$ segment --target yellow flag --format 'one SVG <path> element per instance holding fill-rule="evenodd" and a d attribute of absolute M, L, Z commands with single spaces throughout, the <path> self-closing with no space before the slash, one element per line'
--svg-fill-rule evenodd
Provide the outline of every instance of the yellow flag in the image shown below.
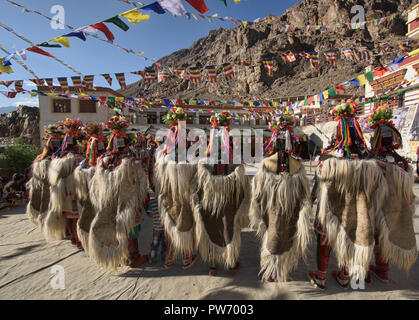
<path fill-rule="evenodd" d="M 6 58 L 7 57 L 2 57 L 4 58 L 0 58 L 0 72 L 5 73 L 14 73 L 14 72 L 10 66 L 3 66 L 3 63 Z"/>
<path fill-rule="evenodd" d="M 419 54 L 419 49 L 417 49 L 413 51 L 409 53 L 408 52 L 408 56 L 417 56 L 415 55 Z"/>
<path fill-rule="evenodd" d="M 145 21 L 149 20 L 150 16 L 148 15 L 144 15 L 138 11 L 140 9 L 136 8 L 131 10 L 130 10 L 123 13 L 119 14 L 119 16 L 124 17 L 130 22 L 134 24 L 136 24 L 141 21 Z"/>
<path fill-rule="evenodd" d="M 115 97 L 116 102 L 117 101 L 121 101 L 120 102 L 124 101 L 124 98 L 122 97 Z"/>
<path fill-rule="evenodd" d="M 367 79 L 366 79 L 365 75 L 361 75 L 357 77 L 358 82 L 359 80 L 360 86 L 366 85 L 365 84 L 367 83 Z"/>
<path fill-rule="evenodd" d="M 69 38 L 63 37 L 57 37 L 52 39 L 49 41 L 56 42 L 57 42 L 68 48 L 70 47 L 70 43 L 68 39 Z"/>
<path fill-rule="evenodd" d="M 142 56 L 144 53 L 145 52 L 136 52 L 137 55 Z"/>
<path fill-rule="evenodd" d="M 328 90 L 324 91 L 323 92 L 323 97 L 326 101 L 329 97 L 329 93 Z"/>
<path fill-rule="evenodd" d="M 234 1 L 237 5 L 241 0 L 234 0 Z"/>
<path fill-rule="evenodd" d="M 37 96 L 39 94 L 31 92 L 30 93 L 30 97 L 32 98 Z"/>

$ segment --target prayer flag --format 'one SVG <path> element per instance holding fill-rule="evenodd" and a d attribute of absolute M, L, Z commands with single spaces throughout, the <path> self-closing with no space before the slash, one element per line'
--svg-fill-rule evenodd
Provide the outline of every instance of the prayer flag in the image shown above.
<path fill-rule="evenodd" d="M 165 14 L 166 12 L 161 6 L 158 2 L 154 2 L 154 3 L 141 7 L 140 9 L 145 10 L 151 10 L 158 14 Z"/>
<path fill-rule="evenodd" d="M 158 0 L 158 1 L 162 8 L 171 12 L 174 16 L 182 15 L 186 14 L 186 11 L 181 1 L 182 0 Z"/>
<path fill-rule="evenodd" d="M 113 41 L 115 38 L 113 34 L 109 29 L 103 22 L 101 22 L 91 25 L 90 26 L 98 30 L 99 30 L 104 33 L 108 41 Z"/>
<path fill-rule="evenodd" d="M 114 24 L 123 30 L 126 31 L 130 28 L 129 27 L 127 24 L 125 24 L 117 15 L 113 17 L 103 21 L 104 22 L 112 23 Z"/>
<path fill-rule="evenodd" d="M 227 80 L 231 80 L 235 78 L 235 74 L 233 70 L 232 65 L 229 63 L 224 63 L 223 66 L 223 71 L 225 76 Z"/>
<path fill-rule="evenodd" d="M 50 41 L 55 42 L 57 42 L 68 48 L 69 46 L 70 48 L 70 43 L 68 39 L 67 38 L 62 36 L 63 37 L 57 37 L 50 40 Z"/>
<path fill-rule="evenodd" d="M 108 74 L 102 74 L 102 75 L 108 83 L 111 87 L 112 85 L 112 79 L 110 75 Z"/>
<path fill-rule="evenodd" d="M 118 15 L 125 18 L 130 22 L 134 24 L 137 24 L 138 22 L 145 21 L 149 20 L 150 16 L 149 15 L 145 15 L 141 13 L 137 10 L 140 10 L 137 8 L 135 8 L 133 9 L 120 14 Z"/>
<path fill-rule="evenodd" d="M 202 14 L 208 11 L 208 9 L 204 1 L 202 0 L 185 0 L 198 11 Z"/>
<path fill-rule="evenodd" d="M 125 90 L 126 88 L 126 84 L 125 77 L 124 73 L 115 73 L 115 77 L 116 77 L 120 85 L 122 90 Z"/>

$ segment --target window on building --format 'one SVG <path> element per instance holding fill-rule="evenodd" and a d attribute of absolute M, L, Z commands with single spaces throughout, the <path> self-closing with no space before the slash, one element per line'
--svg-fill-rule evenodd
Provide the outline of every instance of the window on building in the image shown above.
<path fill-rule="evenodd" d="M 162 112 L 160 114 L 160 123 L 163 124 L 165 123 L 163 119 L 163 117 L 168 113 Z"/>
<path fill-rule="evenodd" d="M 97 105 L 96 101 L 92 100 L 80 100 L 79 103 L 79 113 L 96 113 L 97 111 Z"/>
<path fill-rule="evenodd" d="M 194 115 L 192 114 L 187 114 L 187 119 L 186 123 L 189 124 L 194 124 Z"/>
<path fill-rule="evenodd" d="M 71 100 L 69 99 L 53 99 L 52 102 L 52 112 L 55 113 L 71 113 Z"/>
<path fill-rule="evenodd" d="M 156 124 L 157 122 L 157 117 L 156 113 L 151 113 L 147 114 L 147 123 L 150 124 Z"/>

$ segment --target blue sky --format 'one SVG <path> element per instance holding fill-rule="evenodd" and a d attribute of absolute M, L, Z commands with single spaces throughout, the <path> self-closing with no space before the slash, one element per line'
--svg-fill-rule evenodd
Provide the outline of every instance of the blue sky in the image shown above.
<path fill-rule="evenodd" d="M 162 15 L 150 12 L 151 18 L 147 21 L 136 24 L 127 23 L 131 28 L 126 32 L 111 24 L 106 24 L 116 37 L 114 42 L 125 48 L 144 52 L 144 56 L 158 59 L 182 48 L 187 48 L 196 40 L 207 35 L 209 31 L 220 27 L 231 28 L 235 25 L 230 22 L 219 22 L 215 20 L 211 23 L 202 20 L 198 21 L 194 19 L 188 20 L 185 16 L 179 17 L 174 17 L 169 13 Z M 76 38 L 70 38 L 70 48 L 42 48 L 66 62 L 84 75 L 121 72 L 128 72 L 142 69 L 152 63 L 139 56 L 127 53 L 113 46 L 88 36 L 86 43 Z M 62 5 L 65 10 L 65 23 L 76 28 L 96 23 L 133 8 L 133 7 L 119 0 L 38 0 L 13 0 L 27 8 L 39 11 L 50 17 L 55 15 L 49 12 L 54 5 Z M 4 1 L 0 1 L 0 22 L 6 24 L 18 33 L 37 44 L 62 35 L 71 31 L 51 28 L 49 21 L 34 13 L 22 13 L 22 10 Z M 281 15 L 298 0 L 279 1 L 275 0 L 242 0 L 239 4 L 235 4 L 233 0 L 227 0 L 228 8 L 220 0 L 204 0 L 209 10 L 206 14 L 211 15 L 217 13 L 222 17 L 228 16 L 238 19 L 251 21 L 257 18 L 262 18 L 269 14 Z M 76 75 L 51 58 L 33 53 L 28 52 L 25 63 L 41 78 L 71 77 Z M 0 27 L 0 42 L 9 52 L 29 47 L 27 43 Z M 8 99 L 0 94 L 0 107 L 15 106 L 20 104 L 37 105 L 39 99 L 20 94 L 14 99 Z M 12 62 L 13 74 L 0 74 L 0 80 L 21 80 L 34 77 L 15 62 Z M 126 74 L 126 80 L 128 84 L 141 79 L 138 75 Z M 100 76 L 95 78 L 95 86 L 109 86 Z M 183 4 L 188 12 L 199 13 L 184 0 Z M 114 77 L 113 88 L 118 90 L 119 86 Z M 141 0 L 142 3 L 149 4 L 156 0 Z M 24 88 L 31 89 L 29 82 L 25 81 Z M 0 90 L 6 90 L 5 86 L 0 86 Z M 0 57 L 6 55 L 0 52 Z M 14 84 L 8 88 L 13 89 Z"/>

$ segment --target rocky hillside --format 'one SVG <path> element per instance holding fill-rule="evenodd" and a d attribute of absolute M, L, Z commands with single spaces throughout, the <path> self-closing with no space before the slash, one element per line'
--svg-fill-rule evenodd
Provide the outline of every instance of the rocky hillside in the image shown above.
<path fill-rule="evenodd" d="M 27 143 L 39 146 L 40 142 L 39 121 L 39 110 L 37 107 L 19 106 L 17 110 L 9 113 L 0 115 L 0 144 L 6 144 L 10 143 L 13 138 L 21 137 Z"/>
<path fill-rule="evenodd" d="M 208 36 L 193 43 L 189 49 L 182 49 L 157 61 L 164 67 L 186 67 L 195 66 L 202 67 L 212 64 L 217 65 L 220 74 L 222 63 L 248 59 L 254 62 L 252 67 L 234 67 L 238 78 L 227 86 L 222 76 L 218 76 L 220 84 L 216 86 L 205 83 L 196 88 L 191 87 L 186 80 L 173 79 L 167 84 L 147 84 L 143 81 L 131 85 L 121 93 L 130 96 L 138 97 L 224 99 L 236 99 L 246 97 L 268 98 L 291 97 L 302 95 L 315 94 L 341 82 L 349 80 L 363 71 L 370 64 L 377 66 L 381 63 L 386 63 L 402 54 L 396 42 L 404 39 L 407 31 L 406 17 L 397 16 L 393 21 L 376 26 L 370 26 L 364 30 L 355 30 L 341 29 L 337 32 L 319 31 L 310 31 L 284 32 L 279 24 L 294 24 L 298 25 L 317 24 L 328 25 L 341 22 L 350 22 L 354 15 L 350 12 L 353 5 L 362 5 L 365 9 L 367 19 L 379 18 L 411 7 L 417 1 L 411 0 L 304 0 L 289 9 L 280 17 L 272 16 L 273 24 L 255 24 L 245 28 L 241 26 L 230 29 L 218 29 L 210 32 Z M 374 51 L 374 57 L 372 61 L 353 62 L 340 58 L 338 67 L 327 65 L 324 55 L 320 55 L 320 67 L 318 71 L 310 69 L 309 59 L 298 57 L 295 63 L 283 63 L 279 54 L 288 50 L 299 53 L 316 51 L 320 52 L 333 49 L 340 52 L 342 48 L 365 46 Z M 275 57 L 274 77 L 269 77 L 261 62 L 256 63 L 267 57 Z M 393 44 L 387 54 L 382 54 L 381 50 L 375 50 L 373 45 L 390 40 Z M 358 90 L 350 93 L 363 94 Z"/>

